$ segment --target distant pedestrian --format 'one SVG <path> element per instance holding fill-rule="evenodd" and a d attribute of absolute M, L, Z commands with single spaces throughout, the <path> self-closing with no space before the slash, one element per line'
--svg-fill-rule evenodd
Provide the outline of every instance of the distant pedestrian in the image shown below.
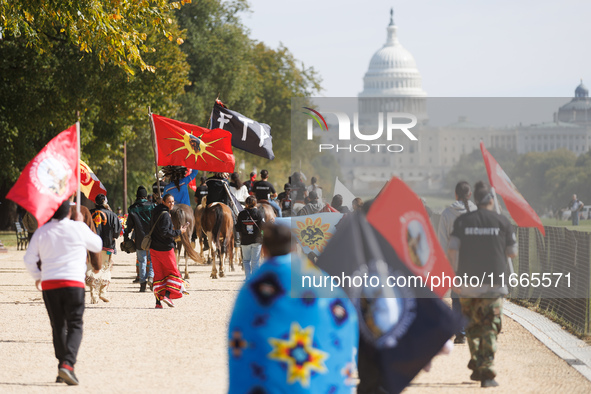
<path fill-rule="evenodd" d="M 194 196 L 196 205 L 200 205 L 204 196 L 205 198 L 208 194 L 208 188 L 206 184 L 206 178 L 207 177 L 204 176 L 200 177 L 200 184 L 196 189 Z"/>
<path fill-rule="evenodd" d="M 244 183 L 246 186 L 250 195 L 253 195 L 254 193 L 253 186 L 256 181 L 257 173 L 253 171 L 254 172 L 251 172 L 249 176 L 249 180 L 248 180 L 245 182 Z"/>
<path fill-rule="evenodd" d="M 82 223 L 82 215 L 77 216 L 77 221 L 69 221 L 70 202 L 66 199 L 54 214 L 51 220 L 36 231 L 23 258 L 27 269 L 35 281 L 37 288 L 43 292 L 43 299 L 51 322 L 55 355 L 58 360 L 58 376 L 55 382 L 64 382 L 70 385 L 78 385 L 79 382 L 74 372 L 78 351 L 82 340 L 86 265 L 87 251 L 100 253 L 102 246 L 101 238 L 90 230 L 86 224 Z"/>
<path fill-rule="evenodd" d="M 353 211 L 361 211 L 364 204 L 363 200 L 361 198 L 357 197 L 358 198 L 353 199 L 352 204 Z"/>
<path fill-rule="evenodd" d="M 232 173 L 230 178 L 231 182 L 229 184 L 229 189 L 230 191 L 243 206 L 246 199 L 249 195 L 249 192 L 247 186 L 241 182 L 239 174 L 236 172 Z"/>
<path fill-rule="evenodd" d="M 297 213 L 298 216 L 307 215 L 311 215 L 320 212 L 324 208 L 325 204 L 321 201 L 320 201 L 316 192 L 313 191 L 309 193 L 308 198 L 309 202 Z"/>
<path fill-rule="evenodd" d="M 571 218 L 573 227 L 574 226 L 578 226 L 579 224 L 579 213 L 584 207 L 584 203 L 578 199 L 576 194 L 573 194 L 572 199 L 569 203 L 568 208 L 571 212 Z"/>
<path fill-rule="evenodd" d="M 507 257 L 511 258 L 517 256 L 517 246 L 515 233 L 512 225 L 506 217 L 496 213 L 494 198 L 489 186 L 479 181 L 474 188 L 474 197 L 478 210 L 459 216 L 454 222 L 447 252 L 449 261 L 454 261 L 458 258 L 457 276 L 470 278 L 468 281 L 455 289 L 459 295 L 463 313 L 469 320 L 466 331 L 471 357 L 467 367 L 473 371 L 470 378 L 481 383 L 481 387 L 493 387 L 499 385 L 495 380 L 494 358 L 497 347 L 497 335 L 501 331 L 502 319 L 502 300 L 508 293 L 508 289 L 501 280 L 501 275 L 505 272 L 507 265 Z M 471 278 L 489 276 L 493 278 L 485 284 L 474 286 Z"/>
<path fill-rule="evenodd" d="M 151 223 L 151 239 L 150 252 L 154 274 L 153 290 L 156 298 L 156 309 L 162 309 L 162 301 L 170 307 L 174 307 L 173 299 L 177 299 L 182 297 L 185 290 L 184 282 L 178 269 L 174 249 L 174 239 L 187 231 L 188 223 L 182 226 L 180 230 L 175 230 L 172 223 L 170 213 L 175 203 L 174 196 L 167 194 L 162 197 L 162 203 L 155 207 L 152 214 Z"/>
<path fill-rule="evenodd" d="M 261 180 L 256 182 L 253 186 L 253 191 L 257 201 L 262 202 L 266 202 L 270 204 L 273 208 L 275 212 L 278 217 L 282 217 L 282 212 L 280 207 L 274 199 L 278 196 L 272 184 L 268 181 L 269 173 L 267 170 L 263 169 L 260 174 Z"/>
<path fill-rule="evenodd" d="M 127 226 L 124 232 L 124 240 L 128 240 L 133 233 L 133 239 L 135 244 L 139 273 L 140 292 L 145 292 L 148 283 L 153 283 L 154 272 L 153 272 L 149 250 L 144 250 L 140 247 L 145 236 L 150 232 L 150 226 L 152 214 L 155 205 L 147 200 L 147 191 L 144 186 L 139 186 L 136 193 L 136 200 L 129 208 L 128 213 Z M 149 267 L 148 271 L 148 262 L 150 262 Z"/>
<path fill-rule="evenodd" d="M 347 206 L 343 205 L 343 199 L 342 195 L 338 194 L 336 194 L 335 196 L 334 194 L 331 204 L 331 206 L 341 213 L 345 214 L 350 212 L 349 208 Z"/>
<path fill-rule="evenodd" d="M 323 202 L 323 192 L 322 187 L 320 187 L 317 183 L 317 178 L 312 176 L 311 181 L 311 185 L 307 187 L 308 194 L 309 193 L 313 191 L 318 195 L 318 199 Z"/>
<path fill-rule="evenodd" d="M 469 183 L 465 181 L 461 181 L 456 184 L 455 191 L 455 197 L 456 201 L 442 211 L 437 230 L 437 236 L 444 251 L 447 251 L 449 238 L 453 230 L 453 225 L 457 217 L 465 213 L 476 211 L 477 207 L 470 199 L 472 195 L 471 187 Z M 461 314 L 461 306 L 458 294 L 454 292 L 451 293 L 452 304 L 452 308 L 458 315 Z M 456 333 L 454 343 L 459 344 L 465 343 L 465 331 L 463 327 L 460 332 Z M 457 261 L 450 261 L 455 273 L 458 269 Z"/>
<path fill-rule="evenodd" d="M 236 226 L 236 230 L 240 235 L 241 241 L 242 259 L 246 278 L 247 280 L 258 267 L 261 253 L 262 241 L 262 233 L 261 229 L 265 221 L 264 217 L 257 208 L 257 200 L 253 195 L 246 198 L 245 209 L 238 214 Z"/>
<path fill-rule="evenodd" d="M 91 303 L 98 303 L 98 299 L 107 302 L 111 302 L 108 293 L 108 288 L 111 281 L 111 273 L 113 265 L 112 255 L 115 251 L 115 240 L 121 235 L 122 227 L 118 217 L 109 207 L 107 197 L 103 194 L 98 194 L 95 199 L 95 208 L 91 210 L 92 218 L 96 227 L 97 233 L 101 238 L 103 242 L 103 249 L 101 253 L 102 266 L 100 274 L 100 285 L 98 290 L 91 283 Z"/>
<path fill-rule="evenodd" d="M 25 229 L 28 233 L 28 237 L 29 243 L 34 233 L 37 229 L 38 228 L 38 224 L 37 220 L 31 213 L 27 211 L 24 215 L 22 220 L 22 224 Z"/>

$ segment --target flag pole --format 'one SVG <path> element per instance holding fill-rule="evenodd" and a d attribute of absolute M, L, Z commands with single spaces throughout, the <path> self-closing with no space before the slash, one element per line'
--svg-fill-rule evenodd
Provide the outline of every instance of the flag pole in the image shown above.
<path fill-rule="evenodd" d="M 81 176 L 80 164 L 81 158 L 81 143 L 80 120 L 80 113 L 78 110 L 76 113 L 77 122 L 76 120 L 77 144 L 77 180 L 76 203 L 76 209 L 77 215 L 80 214 L 81 194 L 81 186 L 80 188 Z"/>
<path fill-rule="evenodd" d="M 493 196 L 495 208 L 497 214 L 500 214 L 500 207 L 498 201 L 496 192 L 494 188 L 495 187 L 491 187 L 491 192 Z M 510 257 L 507 257 L 507 263 L 509 271 L 509 275 L 514 274 L 514 270 L 512 260 Z"/>
<path fill-rule="evenodd" d="M 155 173 L 158 190 L 158 196 L 163 197 L 161 196 L 160 195 L 161 191 L 159 179 L 158 174 L 158 166 L 157 161 L 158 161 L 156 145 L 155 133 L 155 129 L 152 116 L 151 107 L 152 106 L 148 106 L 148 110 L 150 121 L 151 135 L 153 151 L 154 151 L 155 165 Z"/>

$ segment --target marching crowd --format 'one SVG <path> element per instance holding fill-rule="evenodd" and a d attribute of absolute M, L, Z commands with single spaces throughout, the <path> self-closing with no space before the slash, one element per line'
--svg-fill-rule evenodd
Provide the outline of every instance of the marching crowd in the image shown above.
<path fill-rule="evenodd" d="M 240 242 L 246 280 L 238 296 L 229 329 L 230 392 L 259 392 L 266 387 L 283 388 L 292 392 L 320 392 L 319 388 L 337 390 L 351 384 L 359 335 L 357 309 L 344 293 L 325 299 L 309 294 L 291 298 L 291 272 L 296 264 L 300 270 L 312 269 L 294 257 L 294 243 L 290 228 L 266 222 L 257 204 L 270 203 L 278 216 L 312 215 L 321 212 L 351 213 L 342 196 L 337 194 L 327 203 L 315 176 L 307 187 L 300 173 L 294 172 L 279 195 L 270 181 L 268 171 L 262 170 L 258 181 L 256 172 L 251 173 L 248 181 L 242 182 L 238 173 L 216 173 L 208 178 L 202 177 L 194 195 L 195 203 L 223 203 L 233 208 L 236 235 Z M 142 185 L 137 188 L 136 199 L 129 209 L 125 229 L 109 207 L 106 196 L 100 193 L 95 200 L 95 208 L 89 210 L 81 205 L 79 214 L 71 199 L 64 201 L 49 222 L 35 231 L 24 258 L 26 267 L 40 289 L 51 321 L 55 354 L 58 361 L 57 381 L 73 385 L 79 384 L 74 372 L 77 353 L 81 342 L 85 283 L 90 289 L 91 303 L 110 302 L 109 289 L 116 239 L 123 233 L 122 250 L 137 253 L 139 292 L 153 291 L 157 308 L 170 307 L 186 292 L 174 255 L 175 238 L 187 231 L 187 223 L 175 230 L 170 214 L 175 204 L 191 205 L 187 185 L 198 173 L 184 168 L 165 167 L 161 174 L 162 182 L 154 184 L 152 195 Z M 494 195 L 487 184 L 479 181 L 473 188 L 466 182 L 458 182 L 455 191 L 456 201 L 443 211 L 437 230 L 439 240 L 456 274 L 480 275 L 484 272 L 503 273 L 508 259 L 517 255 L 515 233 L 508 219 L 494 211 Z M 465 326 L 455 334 L 455 343 L 468 343 L 471 356 L 467 367 L 472 371 L 471 379 L 480 382 L 482 387 L 496 386 L 494 363 L 497 336 L 501 329 L 502 301 L 508 290 L 497 282 L 476 289 L 465 286 L 452 291 L 452 308 L 465 318 Z M 390 392 L 384 378 L 388 373 L 388 367 L 383 365 L 369 376 L 360 365 L 358 393 Z M 500 231 L 486 233 L 466 230 L 473 227 L 494 228 Z M 363 200 L 356 198 L 351 204 L 354 211 L 363 211 Z M 261 252 L 268 258 L 264 264 L 259 263 Z M 314 268 L 315 275 L 325 274 Z"/>

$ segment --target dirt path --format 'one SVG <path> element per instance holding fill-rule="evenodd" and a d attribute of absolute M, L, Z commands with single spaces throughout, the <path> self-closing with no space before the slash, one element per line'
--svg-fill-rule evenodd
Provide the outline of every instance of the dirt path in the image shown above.
<path fill-rule="evenodd" d="M 178 301 L 175 309 L 154 310 L 154 297 L 149 293 L 138 293 L 139 285 L 131 283 L 135 275 L 135 256 L 119 252 L 115 259 L 111 289 L 112 303 L 87 306 L 84 318 L 84 336 L 75 371 L 82 385 L 67 390 L 82 393 L 147 393 L 169 391 L 192 393 L 224 393 L 227 388 L 226 330 L 234 299 L 243 281 L 243 272 L 236 271 L 219 280 L 209 280 L 210 266 L 191 266 L 191 294 Z M 58 365 L 53 354 L 49 321 L 41 297 L 24 267 L 22 260 L 24 253 L 10 248 L 9 254 L 0 254 L 0 393 L 44 393 L 63 392 L 65 385 L 54 383 Z M 499 388 L 486 390 L 498 393 L 523 392 L 546 392 L 591 393 L 591 383 L 551 352 L 518 324 L 505 317 L 497 358 Z M 405 392 L 410 393 L 426 393 L 481 392 L 480 386 L 469 380 L 469 372 L 466 367 L 469 353 L 466 345 L 458 345 L 451 356 L 436 358 L 431 373 L 422 373 Z M 171 391 L 172 382 L 178 386 Z"/>

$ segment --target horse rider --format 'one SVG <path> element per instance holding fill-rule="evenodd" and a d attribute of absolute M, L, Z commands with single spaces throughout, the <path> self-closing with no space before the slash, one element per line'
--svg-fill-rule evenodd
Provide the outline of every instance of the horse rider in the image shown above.
<path fill-rule="evenodd" d="M 207 205 L 216 202 L 226 204 L 231 210 L 234 224 L 235 226 L 239 207 L 233 207 L 235 205 L 230 195 L 228 180 L 230 174 L 226 173 L 214 173 L 214 175 L 206 180 L 206 184 L 208 189 L 207 200 Z M 235 247 L 239 247 L 239 233 L 235 232 Z"/>
<path fill-rule="evenodd" d="M 273 207 L 278 217 L 282 217 L 281 207 L 274 201 L 272 199 L 276 198 L 277 194 L 272 184 L 268 180 L 269 172 L 264 169 L 260 172 L 261 180 L 256 182 L 253 187 L 254 194 L 258 202 L 266 202 Z"/>
<path fill-rule="evenodd" d="M 191 205 L 190 198 L 187 186 L 197 175 L 198 171 L 189 169 L 187 175 L 187 169 L 182 166 L 168 166 L 164 168 L 164 173 L 170 182 L 164 186 L 163 194 L 170 194 L 174 197 L 176 205 L 180 204 L 184 204 L 190 207 Z"/>

